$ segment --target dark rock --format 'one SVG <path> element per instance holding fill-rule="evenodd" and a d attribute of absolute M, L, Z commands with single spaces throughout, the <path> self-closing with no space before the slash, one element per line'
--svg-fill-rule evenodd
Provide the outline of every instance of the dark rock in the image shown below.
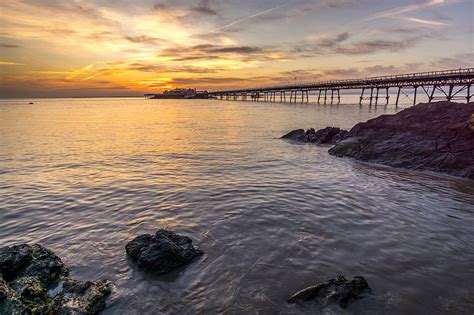
<path fill-rule="evenodd" d="M 37 244 L 31 245 L 23 244 L 0 249 L 0 314 L 96 314 L 105 307 L 105 299 L 111 290 L 99 289 L 106 285 L 101 282 L 89 282 L 75 281 L 68 276 L 68 270 L 64 265 L 60 258 L 51 251 Z M 76 292 L 76 311 L 70 311 L 71 299 L 69 298 L 70 291 L 67 286 L 72 282 L 76 287 L 80 284 L 98 288 L 93 292 L 97 291 L 96 297 L 91 297 L 90 291 Z M 67 285 L 59 290 L 56 297 L 51 296 L 50 292 L 63 282 Z M 101 298 L 97 297 L 102 292 Z"/>
<path fill-rule="evenodd" d="M 309 129 L 306 134 L 307 134 L 307 140 L 314 143 L 321 144 L 334 144 L 339 141 L 343 139 L 348 132 L 339 128 L 333 127 L 327 127 L 314 132 L 314 129 Z"/>
<path fill-rule="evenodd" d="M 328 127 L 316 131 L 312 128 L 307 130 L 306 132 L 302 129 L 295 130 L 283 136 L 282 139 L 287 139 L 295 141 L 303 142 L 307 142 L 319 144 L 334 144 L 344 139 L 348 132 L 339 128 L 333 127 Z"/>
<path fill-rule="evenodd" d="M 353 300 L 358 299 L 371 292 L 367 282 L 363 277 L 357 276 L 349 281 L 343 276 L 339 276 L 335 279 L 332 279 L 324 283 L 306 288 L 296 293 L 288 299 L 288 303 L 294 303 L 315 300 L 323 306 L 333 303 L 337 304 L 345 309 L 349 302 Z"/>
<path fill-rule="evenodd" d="M 171 231 L 160 229 L 154 236 L 150 235 L 142 235 L 137 237 L 126 245 L 126 252 L 138 266 L 147 270 L 159 274 L 164 274 L 190 263 L 193 259 L 202 255 L 201 251 L 192 245 L 192 240 L 185 236 L 181 236 Z"/>
<path fill-rule="evenodd" d="M 107 298 L 111 292 L 110 283 L 106 281 L 99 281 L 95 282 L 87 281 L 78 281 L 70 279 L 63 284 L 63 290 L 54 300 L 54 304 L 55 314 L 68 315 L 73 315 L 71 314 L 79 315 L 96 314 L 105 308 Z"/>
<path fill-rule="evenodd" d="M 294 130 L 283 136 L 282 135 L 282 139 L 285 139 L 297 141 L 302 141 L 306 142 L 306 134 L 304 130 L 305 129 L 297 129 L 299 130 Z"/>
<path fill-rule="evenodd" d="M 398 167 L 436 171 L 449 173 L 453 175 L 474 179 L 474 133 L 472 129 L 474 109 L 474 103 L 462 104 L 447 102 L 419 104 L 393 115 L 384 115 L 357 125 L 352 128 L 345 139 L 329 150 L 330 154 L 338 156 L 346 156 L 365 161 L 380 163 Z"/>

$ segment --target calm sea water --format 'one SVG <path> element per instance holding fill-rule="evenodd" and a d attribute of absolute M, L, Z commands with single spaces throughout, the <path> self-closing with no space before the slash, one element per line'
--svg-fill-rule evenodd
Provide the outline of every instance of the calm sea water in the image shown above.
<path fill-rule="evenodd" d="M 298 289 L 341 275 L 364 275 L 374 292 L 373 296 L 353 303 L 346 311 L 331 309 L 326 313 L 411 314 L 473 314 L 474 307 L 474 182 L 466 180 L 364 164 L 356 161 L 328 156 L 326 147 L 293 144 L 277 138 L 295 128 L 336 126 L 350 128 L 356 123 L 383 114 L 396 112 L 393 107 L 372 109 L 352 105 L 328 106 L 194 100 L 92 99 L 58 99 L 54 100 L 15 100 L 0 101 L 0 247 L 25 242 L 38 242 L 54 250 L 67 263 L 76 279 L 109 279 L 116 285 L 105 314 L 206 314 L 218 312 L 228 314 L 287 314 L 314 313 L 314 308 L 287 304 L 286 299 Z M 169 228 L 193 238 L 206 255 L 176 274 L 156 278 L 138 271 L 125 256 L 124 245 L 140 233 L 152 233 L 160 228 Z"/>

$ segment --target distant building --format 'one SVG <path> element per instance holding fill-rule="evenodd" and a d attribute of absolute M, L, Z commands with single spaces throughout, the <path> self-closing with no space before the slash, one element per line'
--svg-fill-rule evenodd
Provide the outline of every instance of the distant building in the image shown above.
<path fill-rule="evenodd" d="M 146 99 L 147 98 L 154 99 L 206 99 L 210 98 L 209 93 L 206 91 L 198 91 L 195 89 L 175 89 L 171 90 L 167 90 L 160 94 L 145 94 Z"/>

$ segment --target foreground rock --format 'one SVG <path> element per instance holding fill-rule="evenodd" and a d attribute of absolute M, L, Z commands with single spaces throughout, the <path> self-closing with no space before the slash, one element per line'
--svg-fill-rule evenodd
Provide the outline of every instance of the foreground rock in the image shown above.
<path fill-rule="evenodd" d="M 88 282 L 72 280 L 68 275 L 68 270 L 59 257 L 49 250 L 37 244 L 33 245 L 22 244 L 22 245 L 0 248 L 0 314 L 96 314 L 105 308 L 105 301 L 111 291 L 108 282 Z"/>
<path fill-rule="evenodd" d="M 445 172 L 454 175 L 474 179 L 474 103 L 462 104 L 447 102 L 440 102 L 436 103 L 419 104 L 393 115 L 384 115 L 357 125 L 352 128 L 345 139 L 329 150 L 329 153 L 338 156 L 352 157 L 360 160 L 381 163 L 397 167 Z"/>
<path fill-rule="evenodd" d="M 312 128 L 307 130 L 306 132 L 302 129 L 295 130 L 283 136 L 282 139 L 285 139 L 302 142 L 306 142 L 320 144 L 335 144 L 344 139 L 349 131 L 339 129 L 335 127 L 327 127 L 316 131 Z"/>
<path fill-rule="evenodd" d="M 371 292 L 367 282 L 363 277 L 357 276 L 349 281 L 343 276 L 338 276 L 338 278 L 330 280 L 324 283 L 309 287 L 298 292 L 289 298 L 288 302 L 293 303 L 309 301 L 313 300 L 317 302 L 323 307 L 328 305 L 334 303 L 344 308 L 346 308 L 349 302 L 363 297 Z"/>
<path fill-rule="evenodd" d="M 164 274 L 178 268 L 186 265 L 196 258 L 202 255 L 201 251 L 192 245 L 192 240 L 188 237 L 179 235 L 171 231 L 160 229 L 154 236 L 150 235 L 142 235 L 137 237 L 126 245 L 126 252 L 137 265 L 142 268 L 157 274 Z"/>

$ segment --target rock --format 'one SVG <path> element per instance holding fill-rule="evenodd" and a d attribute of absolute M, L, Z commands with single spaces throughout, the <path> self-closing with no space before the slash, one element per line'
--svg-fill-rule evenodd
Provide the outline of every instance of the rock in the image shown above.
<path fill-rule="evenodd" d="M 332 279 L 324 283 L 306 288 L 296 293 L 289 298 L 288 303 L 294 303 L 315 300 L 324 307 L 331 303 L 335 303 L 344 308 L 346 308 L 350 301 L 358 299 L 371 292 L 367 282 L 363 277 L 357 276 L 349 281 L 343 276 L 339 276 L 335 279 Z"/>
<path fill-rule="evenodd" d="M 348 132 L 339 128 L 333 127 L 327 127 L 314 132 L 314 129 L 309 129 L 306 133 L 307 137 L 307 141 L 319 144 L 334 144 L 338 142 L 344 138 Z"/>
<path fill-rule="evenodd" d="M 171 231 L 160 229 L 154 236 L 150 235 L 142 235 L 137 237 L 126 245 L 126 252 L 139 267 L 158 274 L 164 274 L 178 268 L 186 265 L 196 258 L 202 255 L 201 251 L 192 245 L 192 240 L 185 236 L 181 236 Z"/>
<path fill-rule="evenodd" d="M 99 281 L 95 282 L 87 281 L 78 281 L 70 279 L 63 284 L 63 290 L 58 296 L 54 298 L 54 308 L 56 314 L 66 315 L 78 315 L 97 314 L 106 307 L 106 298 L 111 294 L 110 282 L 104 281 Z"/>
<path fill-rule="evenodd" d="M 472 128 L 473 124 L 474 103 L 462 104 L 446 102 L 419 104 L 393 115 L 383 115 L 364 123 L 360 123 L 353 127 L 345 138 L 328 151 L 331 155 L 346 156 L 365 161 L 380 163 L 398 167 L 421 170 L 431 170 L 474 179 L 474 133 Z"/>
<path fill-rule="evenodd" d="M 0 249 L 0 314 L 96 314 L 105 307 L 105 299 L 110 293 L 110 289 L 105 291 L 103 282 L 86 282 L 73 280 L 68 276 L 69 272 L 59 257 L 49 250 L 37 244 L 32 245 L 23 244 Z M 93 298 L 89 291 L 76 291 L 76 300 L 82 302 L 74 304 L 78 307 L 72 312 L 67 306 L 71 304 L 70 293 L 71 282 L 76 287 L 80 285 L 98 288 Z M 65 283 L 55 296 L 51 295 L 52 290 L 56 288 L 60 283 Z"/>
<path fill-rule="evenodd" d="M 307 130 L 306 132 L 302 129 L 295 130 L 283 136 L 282 139 L 287 139 L 295 141 L 303 142 L 307 142 L 319 144 L 334 144 L 344 139 L 348 132 L 339 128 L 333 127 L 328 127 L 316 131 L 312 128 Z"/>
<path fill-rule="evenodd" d="M 294 130 L 283 136 L 282 135 L 282 139 L 285 139 L 297 141 L 302 141 L 306 142 L 306 134 L 304 130 L 305 129 L 297 129 L 299 130 Z"/>

